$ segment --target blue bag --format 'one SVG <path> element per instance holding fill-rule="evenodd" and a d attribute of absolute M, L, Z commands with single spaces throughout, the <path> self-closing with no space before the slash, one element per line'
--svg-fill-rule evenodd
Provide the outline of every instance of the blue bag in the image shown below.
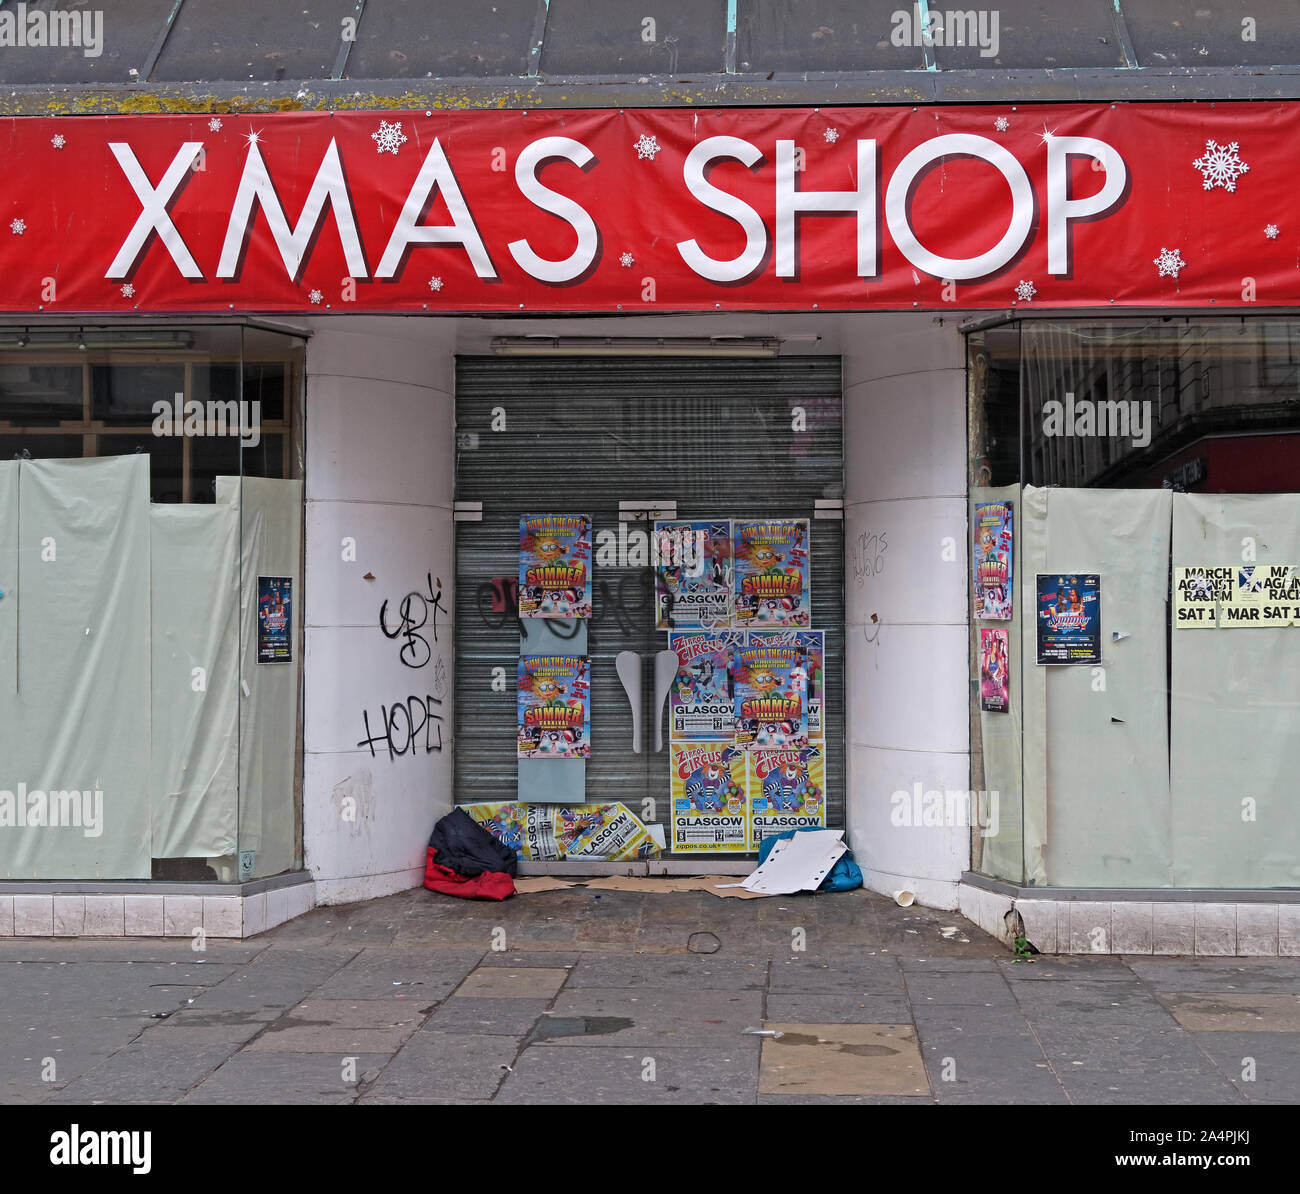
<path fill-rule="evenodd" d="M 818 891 L 835 892 L 850 891 L 862 886 L 864 881 L 860 867 L 855 862 L 851 850 L 847 851 L 840 857 L 818 887 Z M 806 832 L 817 828 L 809 826 L 784 832 L 767 837 L 760 843 L 758 862 L 760 866 L 766 859 L 775 841 L 791 839 L 796 832 Z"/>

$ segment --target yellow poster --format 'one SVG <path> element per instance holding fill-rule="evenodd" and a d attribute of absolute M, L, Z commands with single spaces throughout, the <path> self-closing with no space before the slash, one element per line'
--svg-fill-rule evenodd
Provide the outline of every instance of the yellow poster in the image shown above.
<path fill-rule="evenodd" d="M 824 758 L 820 747 L 812 746 L 798 749 L 753 750 L 749 752 L 751 811 L 751 840 L 753 849 L 757 849 L 765 837 L 798 828 L 824 828 L 826 824 Z"/>
<path fill-rule="evenodd" d="M 734 747 L 730 741 L 675 743 L 670 752 L 672 810 L 672 848 L 673 852 L 745 852 L 750 849 L 747 810 L 747 773 L 745 752 Z"/>

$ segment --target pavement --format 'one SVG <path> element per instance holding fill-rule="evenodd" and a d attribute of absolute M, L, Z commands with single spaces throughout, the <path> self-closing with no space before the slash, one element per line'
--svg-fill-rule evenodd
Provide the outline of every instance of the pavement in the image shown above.
<path fill-rule="evenodd" d="M 598 892 L 577 886 L 494 903 L 468 902 L 417 890 L 359 904 L 323 908 L 244 943 L 210 941 L 198 952 L 188 940 L 6 939 L 0 942 L 0 1101 L 7 1104 L 538 1103 L 1242 1104 L 1300 1102 L 1300 959 L 1062 956 L 1020 960 L 956 914 L 903 908 L 867 891 L 742 900 L 701 893 Z"/>

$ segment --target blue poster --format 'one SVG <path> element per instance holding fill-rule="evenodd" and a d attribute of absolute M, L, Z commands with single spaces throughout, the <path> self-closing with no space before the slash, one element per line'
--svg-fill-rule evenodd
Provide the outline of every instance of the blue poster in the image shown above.
<path fill-rule="evenodd" d="M 257 663 L 284 663 L 293 661 L 292 584 L 292 578 L 258 576 L 257 633 Z"/>
<path fill-rule="evenodd" d="M 1099 664 L 1101 660 L 1100 578 L 1098 574 L 1049 573 L 1036 575 L 1037 664 Z"/>

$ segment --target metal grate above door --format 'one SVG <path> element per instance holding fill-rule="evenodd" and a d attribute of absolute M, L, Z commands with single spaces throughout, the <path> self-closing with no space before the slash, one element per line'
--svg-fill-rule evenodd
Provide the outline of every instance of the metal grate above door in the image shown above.
<path fill-rule="evenodd" d="M 482 502 L 482 520 L 456 523 L 455 793 L 458 804 L 515 799 L 515 672 L 521 631 L 499 582 L 517 577 L 519 515 L 523 513 L 592 514 L 595 532 L 619 530 L 620 501 L 676 501 L 676 518 L 814 518 L 816 500 L 843 498 L 841 362 L 835 357 L 787 357 L 772 359 L 459 357 L 457 363 L 456 501 Z M 615 674 L 614 657 L 625 649 L 641 653 L 649 674 L 653 653 L 667 646 L 667 635 L 654 632 L 653 586 L 648 568 L 593 564 L 593 617 L 587 628 L 592 688 L 591 758 L 587 762 L 587 797 L 594 802 L 618 801 L 662 824 L 669 820 L 669 751 L 654 753 L 654 725 L 647 725 L 643 754 L 630 753 L 628 700 Z M 813 628 L 826 631 L 826 789 L 828 826 L 844 827 L 845 798 L 843 522 L 827 518 L 811 522 Z M 492 689 L 494 668 L 505 668 L 505 692 Z"/>

